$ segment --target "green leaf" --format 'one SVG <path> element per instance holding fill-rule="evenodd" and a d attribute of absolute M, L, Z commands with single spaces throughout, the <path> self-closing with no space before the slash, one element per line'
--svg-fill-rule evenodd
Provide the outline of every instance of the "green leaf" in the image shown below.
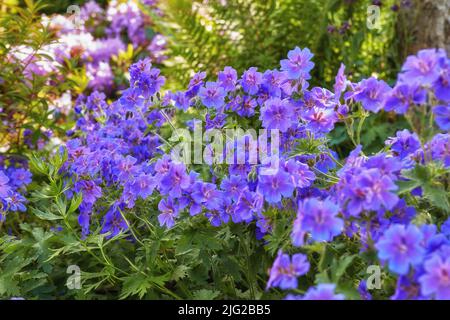
<path fill-rule="evenodd" d="M 416 182 L 426 183 L 429 181 L 430 177 L 429 169 L 425 166 L 421 165 L 417 165 L 414 169 L 402 171 L 402 176 L 411 180 L 418 181 Z"/>
<path fill-rule="evenodd" d="M 344 256 L 339 259 L 339 261 L 334 264 L 332 268 L 332 275 L 335 283 L 336 282 L 337 283 L 344 274 L 347 269 L 351 264 L 356 257 L 356 255 L 347 255 L 349 256 Z"/>
<path fill-rule="evenodd" d="M 139 273 L 124 278 L 122 290 L 120 297 L 120 299 L 124 299 L 130 296 L 138 295 L 140 299 L 147 293 L 148 289 L 150 289 L 152 285 L 151 284 L 146 276 Z"/>
<path fill-rule="evenodd" d="M 188 266 L 182 265 L 180 265 L 176 267 L 172 273 L 170 280 L 176 281 L 182 279 L 186 277 L 190 268 Z"/>
<path fill-rule="evenodd" d="M 447 213 L 450 213 L 450 206 L 448 194 L 439 180 L 440 177 L 444 176 L 448 173 L 448 169 L 442 168 L 442 165 L 434 163 L 430 163 L 426 166 L 418 165 L 413 169 L 405 171 L 402 171 L 402 175 L 411 180 L 405 181 L 398 181 L 399 189 L 399 194 L 407 193 L 418 187 L 422 188 L 424 197 L 435 207 L 441 209 Z"/>
<path fill-rule="evenodd" d="M 74 195 L 71 201 L 69 209 L 67 213 L 68 215 L 75 212 L 78 208 L 80 205 L 82 201 L 82 193 L 79 193 Z"/>
<path fill-rule="evenodd" d="M 63 219 L 63 217 L 59 216 L 49 212 L 44 212 L 40 210 L 35 208 L 31 208 L 32 213 L 42 220 L 48 220 L 50 221 Z"/>
<path fill-rule="evenodd" d="M 20 290 L 18 286 L 18 281 L 14 280 L 12 276 L 8 275 L 7 275 L 0 277 L 0 296 L 5 296 L 3 295 L 12 296 L 18 295 L 20 294 Z"/>
<path fill-rule="evenodd" d="M 423 186 L 424 197 L 428 199 L 432 205 L 443 210 L 447 213 L 450 213 L 450 206 L 447 192 L 442 188 L 436 186 L 436 187 L 427 184 Z"/>
<path fill-rule="evenodd" d="M 142 299 L 149 289 L 155 286 L 160 287 L 164 286 L 165 282 L 169 280 L 170 276 L 169 274 L 165 274 L 161 276 L 147 276 L 141 273 L 138 273 L 124 278 L 122 290 L 120 297 L 120 299 L 124 299 L 130 296 L 138 295 L 137 296 Z"/>
<path fill-rule="evenodd" d="M 400 180 L 395 183 L 399 186 L 398 193 L 399 195 L 411 192 L 413 190 L 421 186 L 421 183 L 419 181 L 413 180 Z"/>
<path fill-rule="evenodd" d="M 218 291 L 205 289 L 201 289 L 201 290 L 194 291 L 193 295 L 193 299 L 196 300 L 213 300 L 219 296 L 220 294 L 220 292 Z"/>

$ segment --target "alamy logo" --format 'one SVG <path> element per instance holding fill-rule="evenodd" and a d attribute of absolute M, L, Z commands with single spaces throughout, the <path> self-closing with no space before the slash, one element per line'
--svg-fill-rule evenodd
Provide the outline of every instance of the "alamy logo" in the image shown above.
<path fill-rule="evenodd" d="M 209 129 L 203 132 L 203 124 L 199 121 L 194 124 L 193 135 L 189 129 L 175 129 L 169 141 L 176 143 L 171 150 L 171 157 L 174 162 L 180 162 L 186 164 L 206 164 L 210 165 L 215 164 L 240 165 L 248 164 L 253 165 L 259 165 L 259 174 L 264 175 L 272 175 L 278 173 L 279 163 L 280 141 L 280 134 L 278 129 L 261 129 L 257 132 L 253 129 L 244 130 L 240 128 L 219 130 L 217 129 Z"/>
<path fill-rule="evenodd" d="M 69 19 L 72 23 L 74 27 L 74 28 L 78 30 L 82 28 L 83 22 L 81 18 L 81 8 L 77 5 L 70 5 L 67 9 L 67 14 L 69 15 Z"/>
<path fill-rule="evenodd" d="M 381 29 L 380 18 L 380 7 L 376 5 L 370 5 L 372 6 L 368 6 L 367 13 L 367 28 L 371 30 L 375 29 L 379 30 Z"/>
<path fill-rule="evenodd" d="M 371 275 L 367 278 L 366 285 L 367 289 L 370 290 L 377 289 L 381 289 L 381 270 L 380 266 L 376 265 L 370 265 L 367 269 L 366 273 Z"/>
<path fill-rule="evenodd" d="M 72 274 L 67 278 L 66 285 L 69 290 L 76 290 L 81 289 L 81 271 L 78 265 L 71 265 L 67 268 L 66 273 L 68 274 Z"/>

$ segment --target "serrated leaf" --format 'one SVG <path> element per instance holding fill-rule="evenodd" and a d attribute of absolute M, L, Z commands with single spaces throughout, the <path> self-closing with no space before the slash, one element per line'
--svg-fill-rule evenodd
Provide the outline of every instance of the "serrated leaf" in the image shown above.
<path fill-rule="evenodd" d="M 151 287 L 155 286 L 163 287 L 166 281 L 168 281 L 170 277 L 169 274 L 167 274 L 160 276 L 152 276 L 150 277 L 140 273 L 131 275 L 125 278 L 123 283 L 122 292 L 120 296 L 121 299 L 124 299 L 130 296 L 137 295 L 141 298 L 145 297 L 144 296 Z"/>
<path fill-rule="evenodd" d="M 429 169 L 425 166 L 420 165 L 416 165 L 414 169 L 402 171 L 402 176 L 411 180 L 423 183 L 427 183 L 429 181 L 430 177 Z"/>
<path fill-rule="evenodd" d="M 332 276 L 336 284 L 339 280 L 344 274 L 347 269 L 351 264 L 356 257 L 356 255 L 351 255 L 349 256 L 345 256 L 340 258 L 339 261 L 334 264 L 332 270 Z"/>
<path fill-rule="evenodd" d="M 193 299 L 196 300 L 213 300 L 219 296 L 220 294 L 220 292 L 218 291 L 205 289 L 201 289 L 201 290 L 194 291 L 193 295 Z"/>
<path fill-rule="evenodd" d="M 147 277 L 141 274 L 135 274 L 124 278 L 122 290 L 120 297 L 120 299 L 124 299 L 130 296 L 137 295 L 141 298 L 146 294 L 148 290 L 151 286 L 151 283 L 149 282 Z"/>
<path fill-rule="evenodd" d="M 14 280 L 13 277 L 9 276 L 6 276 L 0 277 L 0 296 L 5 296 L 3 295 L 12 296 L 18 295 L 20 294 L 20 290 L 18 286 L 18 281 Z"/>
<path fill-rule="evenodd" d="M 187 276 L 188 272 L 191 269 L 187 266 L 183 265 L 178 265 L 174 270 L 171 276 L 170 280 L 176 281 L 184 278 Z"/>
<path fill-rule="evenodd" d="M 412 180 L 400 180 L 396 182 L 397 186 L 399 187 L 398 192 L 399 195 L 410 192 L 418 187 L 422 186 L 421 185 L 420 181 Z"/>
<path fill-rule="evenodd" d="M 82 201 L 82 193 L 77 193 L 76 195 L 75 193 L 71 201 L 69 209 L 67 213 L 68 214 L 74 213 L 78 208 L 80 205 Z"/>
<path fill-rule="evenodd" d="M 447 213 L 450 213 L 450 205 L 447 192 L 443 189 L 438 187 L 433 187 L 429 185 L 424 185 L 423 187 L 424 197 L 428 199 L 431 203 L 434 206 L 443 210 Z"/>
<path fill-rule="evenodd" d="M 35 208 L 31 208 L 32 213 L 42 220 L 50 220 L 48 221 L 60 220 L 64 218 L 62 217 L 49 212 L 45 212 Z"/>

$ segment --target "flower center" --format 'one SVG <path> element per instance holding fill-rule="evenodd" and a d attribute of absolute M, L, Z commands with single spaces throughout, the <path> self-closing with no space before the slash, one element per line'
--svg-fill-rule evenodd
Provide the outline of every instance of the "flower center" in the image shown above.
<path fill-rule="evenodd" d="M 447 269 L 443 268 L 440 271 L 440 281 L 443 286 L 449 286 L 450 284 L 450 275 Z"/>

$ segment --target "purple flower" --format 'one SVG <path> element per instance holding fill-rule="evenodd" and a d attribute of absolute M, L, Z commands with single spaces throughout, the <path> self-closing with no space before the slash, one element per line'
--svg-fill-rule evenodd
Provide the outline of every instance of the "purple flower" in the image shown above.
<path fill-rule="evenodd" d="M 407 276 L 399 276 L 397 281 L 396 290 L 393 296 L 391 296 L 391 300 L 419 300 L 423 298 L 420 294 L 420 286 L 413 277 Z"/>
<path fill-rule="evenodd" d="M 141 173 L 133 182 L 131 187 L 133 191 L 135 194 L 143 199 L 147 199 L 153 192 L 156 185 L 156 181 L 154 177 L 152 175 L 148 174 Z"/>
<path fill-rule="evenodd" d="M 401 169 L 403 169 L 401 161 L 395 157 L 388 156 L 384 153 L 379 153 L 379 154 L 372 156 L 365 162 L 364 166 L 369 169 L 377 169 L 381 175 L 386 175 L 392 178 L 392 179 L 396 179 Z"/>
<path fill-rule="evenodd" d="M 285 169 L 291 176 L 292 181 L 295 187 L 302 188 L 309 187 L 316 178 L 315 174 L 311 171 L 309 169 L 308 165 L 300 162 L 293 159 L 291 159 L 285 163 Z"/>
<path fill-rule="evenodd" d="M 367 287 L 367 281 L 363 280 L 359 282 L 358 289 L 358 293 L 359 293 L 362 300 L 372 300 L 372 296 L 369 291 Z"/>
<path fill-rule="evenodd" d="M 393 208 L 397 203 L 399 199 L 397 195 L 393 191 L 397 190 L 398 186 L 394 183 L 390 177 L 386 175 L 382 175 L 378 169 L 370 169 L 364 171 L 359 175 L 354 178 L 344 191 L 344 194 L 350 198 L 347 209 L 351 215 L 356 215 L 363 210 L 378 210 L 383 207 L 389 210 Z"/>
<path fill-rule="evenodd" d="M 82 233 L 84 237 L 85 236 L 89 234 L 90 220 L 90 214 L 86 212 L 83 212 L 79 214 L 78 218 L 78 222 L 82 229 Z"/>
<path fill-rule="evenodd" d="M 139 79 L 138 86 L 139 89 L 144 97 L 144 98 L 148 98 L 153 95 L 160 90 L 160 88 L 165 82 L 165 77 L 161 76 L 160 75 L 160 70 L 155 68 L 153 68 L 148 72 L 142 73 Z"/>
<path fill-rule="evenodd" d="M 242 99 L 239 95 L 234 101 L 232 108 L 232 110 L 236 112 L 239 116 L 244 117 L 250 117 L 254 115 L 257 104 L 256 100 L 250 97 L 251 96 L 246 96 L 242 97 Z"/>
<path fill-rule="evenodd" d="M 363 108 L 369 111 L 376 113 L 382 109 L 385 97 L 387 93 L 391 90 L 389 86 L 384 81 L 371 77 L 371 78 L 363 80 L 358 84 L 358 90 L 354 96 L 355 101 L 361 102 Z"/>
<path fill-rule="evenodd" d="M 247 187 L 247 182 L 240 176 L 236 175 L 232 175 L 229 177 L 227 177 L 223 179 L 220 186 L 224 193 L 225 198 L 229 198 L 233 200 L 234 201 L 238 201 L 239 197 L 243 190 Z"/>
<path fill-rule="evenodd" d="M 324 88 L 316 87 L 315 87 L 311 89 L 309 98 L 313 100 L 314 101 L 314 105 L 321 108 L 333 108 L 337 105 L 334 98 L 334 94 L 330 91 Z"/>
<path fill-rule="evenodd" d="M 408 206 L 407 206 L 405 201 L 404 199 L 400 199 L 396 206 L 392 209 L 390 211 L 389 219 L 391 223 L 400 224 L 409 224 L 416 215 L 416 211 L 414 207 Z M 384 216 L 386 215 L 386 211 L 384 210 L 380 210 L 380 214 Z"/>
<path fill-rule="evenodd" d="M 110 238 L 115 236 L 121 232 L 127 230 L 128 226 L 126 222 L 119 211 L 120 209 L 117 208 L 113 206 L 107 213 L 104 217 L 103 227 L 101 233 L 105 233 L 110 232 L 110 233 L 107 238 Z"/>
<path fill-rule="evenodd" d="M 422 262 L 423 256 L 425 252 L 422 246 L 423 235 L 417 227 L 413 225 L 406 227 L 403 225 L 394 224 L 386 230 L 384 234 L 376 244 L 376 247 L 378 251 L 378 257 L 382 260 L 387 260 L 389 268 L 391 271 L 401 275 L 407 275 L 410 266 L 414 266 Z"/>
<path fill-rule="evenodd" d="M 11 187 L 8 185 L 9 179 L 4 173 L 1 169 L 0 172 L 0 198 L 5 198 L 9 196 L 9 195 L 12 191 Z"/>
<path fill-rule="evenodd" d="M 409 108 L 410 105 L 415 104 L 424 104 L 426 101 L 427 93 L 424 89 L 417 85 L 399 84 L 392 89 L 390 93 L 387 94 L 384 106 L 385 111 L 394 111 L 398 114 L 405 114 Z"/>
<path fill-rule="evenodd" d="M 203 81 L 206 77 L 206 73 L 204 72 L 199 72 L 195 74 L 190 81 L 186 95 L 191 98 L 197 94 L 200 88 L 203 84 Z"/>
<path fill-rule="evenodd" d="M 170 194 L 174 198 L 181 197 L 182 191 L 187 189 L 190 185 L 190 180 L 189 176 L 186 172 L 186 168 L 184 164 L 181 163 L 177 164 L 172 163 L 170 168 L 166 175 L 160 180 L 160 189 L 163 194 Z"/>
<path fill-rule="evenodd" d="M 433 160 L 442 162 L 446 167 L 450 167 L 450 134 L 446 133 L 447 134 L 438 134 L 426 145 L 426 149 L 431 151 L 432 158 Z"/>
<path fill-rule="evenodd" d="M 314 63 L 310 61 L 314 55 L 310 51 L 308 48 L 302 50 L 297 47 L 295 49 L 288 52 L 288 59 L 282 60 L 280 62 L 281 66 L 281 70 L 286 71 L 288 75 L 289 79 L 295 79 L 293 80 L 302 79 L 308 80 L 310 78 L 309 73 L 314 67 Z"/>
<path fill-rule="evenodd" d="M 327 133 L 331 131 L 334 127 L 335 122 L 338 120 L 336 112 L 332 109 L 326 109 L 318 107 L 313 107 L 313 108 L 305 110 L 302 115 L 302 117 L 307 123 L 307 128 L 313 132 L 322 133 Z"/>
<path fill-rule="evenodd" d="M 441 130 L 448 131 L 450 131 L 450 104 L 448 105 L 440 105 L 433 108 L 433 112 L 435 115 L 435 120 Z"/>
<path fill-rule="evenodd" d="M 165 225 L 168 229 L 172 228 L 175 224 L 175 220 L 174 220 L 179 214 L 179 206 L 175 204 L 175 203 L 169 196 L 169 198 L 161 200 L 158 205 L 158 208 L 161 213 L 158 217 L 158 221 L 159 221 L 161 227 Z"/>
<path fill-rule="evenodd" d="M 402 159 L 414 153 L 421 148 L 421 145 L 418 137 L 416 133 L 410 133 L 409 130 L 405 129 L 396 133 L 396 137 L 388 140 L 387 144 L 391 145 L 391 150 Z"/>
<path fill-rule="evenodd" d="M 94 181 L 86 180 L 83 180 L 76 182 L 74 188 L 75 192 L 82 192 L 83 199 L 83 203 L 93 205 L 96 201 L 96 200 L 102 196 L 102 190 L 99 186 L 98 187 Z"/>
<path fill-rule="evenodd" d="M 286 72 L 282 72 L 275 70 L 267 70 L 263 75 L 264 83 L 263 81 L 263 86 L 272 97 L 281 97 L 282 90 L 286 86 L 288 78 Z"/>
<path fill-rule="evenodd" d="M 331 199 L 320 200 L 316 198 L 309 198 L 299 204 L 298 215 L 302 217 L 300 221 L 302 231 L 311 233 L 312 239 L 316 241 L 330 241 L 342 232 L 344 225 L 343 220 L 337 216 L 340 210 L 339 206 L 330 200 Z"/>
<path fill-rule="evenodd" d="M 15 192 L 8 198 L 7 199 L 8 206 L 10 211 L 17 212 L 15 211 L 25 212 L 26 210 L 24 203 L 28 202 L 27 201 L 22 195 L 16 192 Z"/>
<path fill-rule="evenodd" d="M 198 94 L 202 102 L 206 107 L 210 108 L 214 108 L 218 109 L 224 105 L 224 101 L 226 94 L 225 90 L 219 84 L 212 82 L 207 82 L 205 86 L 206 87 L 201 87 Z"/>
<path fill-rule="evenodd" d="M 116 171 L 115 171 L 120 181 L 124 182 L 131 178 L 132 176 L 136 175 L 138 171 L 138 167 L 134 165 L 137 163 L 137 159 L 129 155 L 128 155 L 124 158 L 119 160 Z"/>
<path fill-rule="evenodd" d="M 244 72 L 244 73 L 242 77 L 241 82 L 242 87 L 246 93 L 251 94 L 255 94 L 259 91 L 259 87 L 262 83 L 262 74 L 259 72 L 257 72 L 257 68 L 253 67 Z"/>
<path fill-rule="evenodd" d="M 150 58 L 145 58 L 131 65 L 129 69 L 130 77 L 130 81 L 131 85 L 134 85 L 139 79 L 143 73 L 149 73 L 151 69 L 152 65 L 151 60 Z"/>
<path fill-rule="evenodd" d="M 172 94 L 171 97 L 175 102 L 175 107 L 178 109 L 185 111 L 190 107 L 190 100 L 188 96 L 183 92 L 179 91 L 179 92 Z"/>
<path fill-rule="evenodd" d="M 97 90 L 108 91 L 111 87 L 113 85 L 114 77 L 110 64 L 107 62 L 101 61 L 97 64 L 87 63 L 86 66 L 86 74 L 88 79 L 90 79 L 89 84 L 88 82 L 88 87 Z"/>
<path fill-rule="evenodd" d="M 205 213 L 205 217 L 209 220 L 211 225 L 215 227 L 220 227 L 224 222 L 224 224 L 228 223 L 230 219 L 230 215 L 226 212 L 223 210 L 211 210 Z"/>
<path fill-rule="evenodd" d="M 267 175 L 260 175 L 258 183 L 258 189 L 264 197 L 265 200 L 269 203 L 276 203 L 280 202 L 283 196 L 287 198 L 292 196 L 295 187 L 291 179 L 290 175 L 283 170 L 278 170 L 277 174 Z"/>
<path fill-rule="evenodd" d="M 10 175 L 11 180 L 11 184 L 18 188 L 20 188 L 29 184 L 32 182 L 32 175 L 30 171 L 22 168 L 18 168 L 20 169 L 13 169 Z"/>
<path fill-rule="evenodd" d="M 237 74 L 236 70 L 231 67 L 227 66 L 226 66 L 223 71 L 219 72 L 218 76 L 218 80 L 222 88 L 227 91 L 232 91 L 235 89 L 237 81 Z"/>
<path fill-rule="evenodd" d="M 336 288 L 335 284 L 319 284 L 315 287 L 312 287 L 308 289 L 303 298 L 303 300 L 345 300 L 345 296 L 342 294 L 335 294 L 335 288 Z"/>
<path fill-rule="evenodd" d="M 252 192 L 247 189 L 245 189 L 241 194 L 236 205 L 235 211 L 235 215 L 240 216 L 242 220 L 246 221 L 252 219 L 253 215 L 261 212 L 264 200 L 261 194 L 259 193 Z"/>
<path fill-rule="evenodd" d="M 446 67 L 447 68 L 443 68 L 438 79 L 433 85 L 434 92 L 437 99 L 444 101 L 450 101 L 450 61 Z"/>
<path fill-rule="evenodd" d="M 277 257 L 274 262 L 272 267 L 270 271 L 270 277 L 267 283 L 267 289 L 274 287 L 278 287 L 283 290 L 292 289 L 296 289 L 298 285 L 297 277 L 301 276 L 305 274 L 309 271 L 310 265 L 305 254 L 294 254 L 291 259 L 288 254 L 285 254 L 280 250 Z"/>
<path fill-rule="evenodd" d="M 205 127 L 206 130 L 217 128 L 215 129 L 221 129 L 225 124 L 227 116 L 226 114 L 218 112 L 213 119 L 209 113 L 207 115 L 206 113 L 205 122 L 206 122 Z"/>
<path fill-rule="evenodd" d="M 445 236 L 450 237 L 450 218 L 449 218 L 441 225 L 441 229 L 440 229 L 442 234 L 447 235 Z"/>
<path fill-rule="evenodd" d="M 262 121 L 264 127 L 268 129 L 278 129 L 282 132 L 286 132 L 293 124 L 295 119 L 294 118 L 293 108 L 292 107 L 288 100 L 282 100 L 278 98 L 272 98 L 267 100 L 261 110 L 260 120 Z"/>
<path fill-rule="evenodd" d="M 342 94 L 346 90 L 348 83 L 348 81 L 345 75 L 345 65 L 341 64 L 337 74 L 335 78 L 334 90 L 335 100 L 338 102 Z"/>
<path fill-rule="evenodd" d="M 100 15 L 103 14 L 103 10 L 95 1 L 91 0 L 89 2 L 85 3 L 83 7 L 81 8 L 80 17 L 83 20 L 87 20 L 92 17 L 95 17 Z"/>
<path fill-rule="evenodd" d="M 222 195 L 221 191 L 217 190 L 216 185 L 212 183 L 196 182 L 193 187 L 193 190 L 191 194 L 192 199 L 198 204 L 203 204 L 207 209 L 212 210 L 219 209 L 223 202 Z"/>
<path fill-rule="evenodd" d="M 144 100 L 140 95 L 139 91 L 135 89 L 132 88 L 125 90 L 122 96 L 119 100 L 120 104 L 128 111 L 135 111 L 135 110 L 140 108 L 143 106 Z"/>
<path fill-rule="evenodd" d="M 430 85 L 436 81 L 440 77 L 439 70 L 439 65 L 440 61 L 445 55 L 445 51 L 441 49 L 438 50 L 434 49 L 427 49 L 423 50 L 420 50 L 416 56 L 409 56 L 404 64 L 402 68 L 401 81 L 408 83 L 415 82 L 420 83 L 423 85 Z"/>
<path fill-rule="evenodd" d="M 425 274 L 420 277 L 419 281 L 421 285 L 421 291 L 424 296 L 429 296 L 433 295 L 437 300 L 450 300 L 450 257 L 442 258 L 440 255 L 436 254 L 430 259 L 424 263 Z"/>

